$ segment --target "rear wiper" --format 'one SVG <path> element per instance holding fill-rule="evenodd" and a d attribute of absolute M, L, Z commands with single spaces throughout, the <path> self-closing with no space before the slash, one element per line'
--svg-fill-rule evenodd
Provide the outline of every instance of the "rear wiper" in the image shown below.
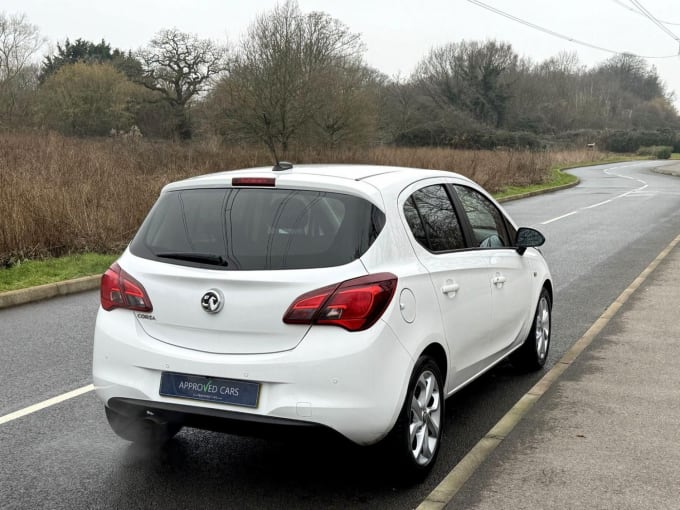
<path fill-rule="evenodd" d="M 211 264 L 211 265 L 228 266 L 228 261 L 220 255 L 206 253 L 186 252 L 163 252 L 155 254 L 157 257 L 188 261 L 193 262 Z"/>

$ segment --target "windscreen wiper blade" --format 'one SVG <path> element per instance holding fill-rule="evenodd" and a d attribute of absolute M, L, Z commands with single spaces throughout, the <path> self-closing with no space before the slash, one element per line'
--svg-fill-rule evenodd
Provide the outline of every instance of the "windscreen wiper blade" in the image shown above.
<path fill-rule="evenodd" d="M 227 260 L 220 255 L 206 253 L 186 252 L 161 252 L 154 255 L 161 258 L 166 258 L 186 261 L 214 265 L 223 266 L 225 267 L 229 265 Z"/>

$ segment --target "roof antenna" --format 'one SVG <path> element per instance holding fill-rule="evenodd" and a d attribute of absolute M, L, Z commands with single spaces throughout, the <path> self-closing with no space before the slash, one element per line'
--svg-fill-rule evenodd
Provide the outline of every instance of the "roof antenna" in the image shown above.
<path fill-rule="evenodd" d="M 289 162 L 283 161 L 277 161 L 275 166 L 274 166 L 272 170 L 275 171 L 282 171 L 289 170 L 293 168 L 293 164 Z"/>
<path fill-rule="evenodd" d="M 289 162 L 285 161 L 280 161 L 275 147 L 273 144 L 267 144 L 275 160 L 275 164 L 272 170 L 275 171 L 282 171 L 289 170 L 293 168 L 293 164 Z"/>

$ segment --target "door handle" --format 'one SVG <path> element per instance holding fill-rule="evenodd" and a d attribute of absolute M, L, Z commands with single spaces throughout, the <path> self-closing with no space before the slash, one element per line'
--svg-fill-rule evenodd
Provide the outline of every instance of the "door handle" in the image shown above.
<path fill-rule="evenodd" d="M 501 286 L 507 281 L 506 277 L 499 274 L 498 274 L 492 278 L 492 283 L 500 287 Z"/>
<path fill-rule="evenodd" d="M 450 297 L 454 297 L 460 288 L 458 283 L 450 283 L 450 284 L 446 284 L 441 287 L 442 292 Z"/>

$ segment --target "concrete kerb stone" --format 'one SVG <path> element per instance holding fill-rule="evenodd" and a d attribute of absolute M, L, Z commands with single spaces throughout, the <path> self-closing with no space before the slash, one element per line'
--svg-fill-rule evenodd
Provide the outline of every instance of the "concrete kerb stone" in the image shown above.
<path fill-rule="evenodd" d="M 47 284 L 24 289 L 0 293 L 0 309 L 6 308 L 46 299 L 95 289 L 99 288 L 101 275 L 93 275 L 65 281 Z"/>
<path fill-rule="evenodd" d="M 501 203 L 513 201 L 554 192 L 560 191 L 574 187 L 580 184 L 580 179 L 577 178 L 574 182 L 546 189 L 538 190 L 520 194 L 510 196 L 497 199 L 497 202 Z"/>
<path fill-rule="evenodd" d="M 654 168 L 653 171 L 660 174 L 676 176 L 680 176 L 680 162 L 678 163 Z"/>

